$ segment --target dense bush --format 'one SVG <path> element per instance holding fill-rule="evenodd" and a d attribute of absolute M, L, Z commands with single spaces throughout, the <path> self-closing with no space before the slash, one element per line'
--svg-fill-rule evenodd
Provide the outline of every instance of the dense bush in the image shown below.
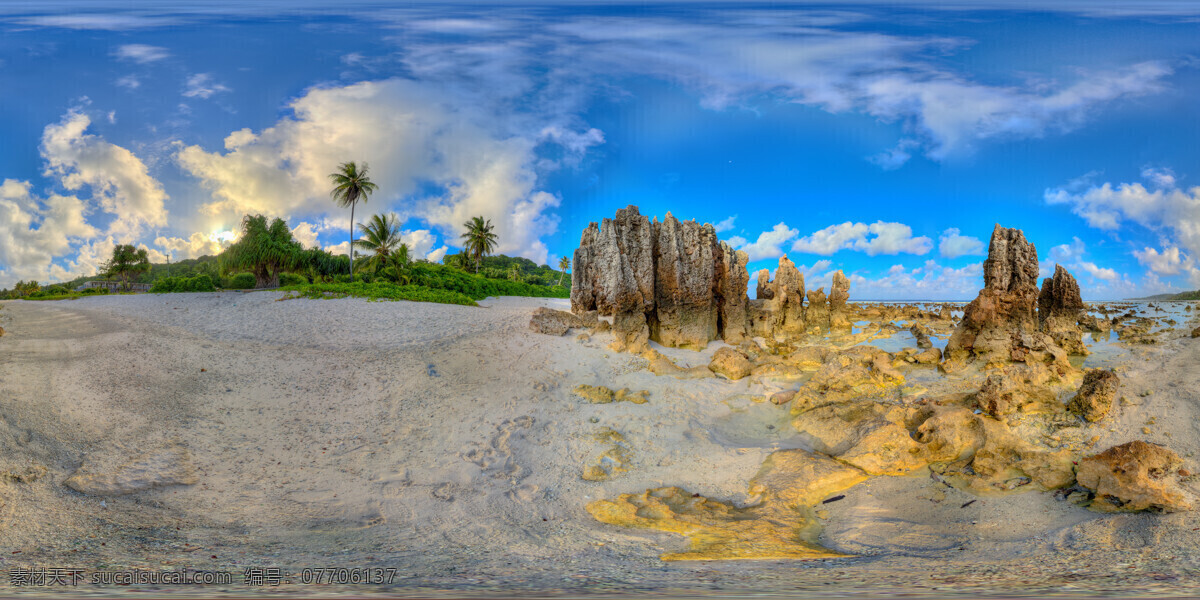
<path fill-rule="evenodd" d="M 473 299 L 478 300 L 491 296 L 520 296 L 569 298 L 569 289 L 561 286 L 548 287 L 503 279 L 492 279 L 471 274 L 448 266 L 419 262 L 413 264 L 409 269 L 410 280 L 412 284 L 430 288 L 455 291 Z"/>
<path fill-rule="evenodd" d="M 250 273 L 239 273 L 229 278 L 229 289 L 251 289 L 255 287 L 256 281 L 255 276 Z"/>
<path fill-rule="evenodd" d="M 383 282 L 372 283 L 357 282 L 353 283 L 321 283 L 290 286 L 282 289 L 295 293 L 286 298 L 296 298 L 300 297 L 316 299 L 341 298 L 349 296 L 366 298 L 370 300 L 402 300 L 422 302 L 432 302 L 473 306 L 475 302 L 470 298 L 460 293 L 442 289 L 433 289 L 418 285 L 399 285 Z"/>
<path fill-rule="evenodd" d="M 210 292 L 215 291 L 215 286 L 211 278 L 206 274 L 202 274 L 194 277 L 164 277 L 156 280 L 152 286 L 150 292 L 155 293 L 192 292 Z"/>
<path fill-rule="evenodd" d="M 83 295 L 97 295 L 108 294 L 109 290 L 107 288 L 99 287 L 94 287 L 92 288 L 87 288 L 79 292 Z"/>
<path fill-rule="evenodd" d="M 288 286 L 304 285 L 308 283 L 308 279 L 304 276 L 292 273 L 281 273 L 279 276 L 279 284 L 281 287 Z"/>

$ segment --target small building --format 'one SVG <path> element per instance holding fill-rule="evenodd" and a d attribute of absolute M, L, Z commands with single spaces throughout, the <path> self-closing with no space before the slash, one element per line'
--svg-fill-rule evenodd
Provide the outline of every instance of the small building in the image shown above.
<path fill-rule="evenodd" d="M 94 288 L 104 288 L 113 293 L 122 291 L 122 286 L 121 282 L 116 281 L 95 280 L 86 282 L 74 290 L 79 291 Z M 145 283 L 130 283 L 128 286 L 128 291 L 135 292 L 148 292 L 151 288 L 153 284 Z"/>

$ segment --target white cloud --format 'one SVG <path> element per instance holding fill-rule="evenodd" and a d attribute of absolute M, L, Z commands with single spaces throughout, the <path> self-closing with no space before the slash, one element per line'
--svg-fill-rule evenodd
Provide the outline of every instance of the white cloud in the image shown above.
<path fill-rule="evenodd" d="M 166 251 L 165 256 L 169 256 L 176 261 L 186 259 L 195 258 L 206 255 L 216 255 L 229 246 L 232 240 L 215 233 L 206 234 L 202 232 L 194 232 L 187 238 L 159 236 L 154 240 L 154 244 Z"/>
<path fill-rule="evenodd" d="M 1094 174 L 1075 180 L 1060 188 L 1046 189 L 1044 196 L 1048 203 L 1066 205 L 1094 228 L 1109 231 L 1118 231 L 1128 222 L 1143 226 L 1157 233 L 1164 239 L 1165 247 L 1162 253 L 1148 247 L 1132 251 L 1140 263 L 1150 268 L 1154 275 L 1172 275 L 1186 272 L 1192 284 L 1200 284 L 1200 271 L 1195 268 L 1190 257 L 1200 252 L 1200 186 L 1185 189 L 1179 186 L 1179 177 L 1168 169 L 1145 168 L 1141 174 L 1146 183 L 1091 184 Z"/>
<path fill-rule="evenodd" d="M 1133 253 L 1139 263 L 1147 267 L 1156 275 L 1176 275 L 1183 271 L 1185 267 L 1191 264 L 1190 258 L 1181 252 L 1178 247 L 1170 246 L 1160 251 L 1151 247 L 1146 247 L 1142 250 L 1134 250 Z"/>
<path fill-rule="evenodd" d="M 730 216 L 725 219 L 714 224 L 715 231 L 719 233 L 732 230 L 737 216 L 736 214 Z"/>
<path fill-rule="evenodd" d="M 924 236 L 913 237 L 911 227 L 902 223 L 878 221 L 872 224 L 846 222 L 841 224 L 830 226 L 799 239 L 792 245 L 792 250 L 821 255 L 830 255 L 842 249 L 850 249 L 864 252 L 870 256 L 881 255 L 892 255 L 903 253 L 922 255 L 928 253 L 933 247 L 932 239 Z"/>
<path fill-rule="evenodd" d="M 85 219 L 85 203 L 76 197 L 53 194 L 43 199 L 32 196 L 29 182 L 6 179 L 0 186 L 0 287 L 9 287 L 19 279 L 32 279 L 44 282 L 57 279 L 52 261 L 70 252 L 73 244 L 97 234 L 96 230 Z"/>
<path fill-rule="evenodd" d="M 181 19 L 175 17 L 98 13 L 80 13 L 76 14 L 32 16 L 16 19 L 15 22 L 26 25 L 83 30 L 121 31 L 153 27 L 160 27 L 173 25 L 181 23 Z"/>
<path fill-rule="evenodd" d="M 1097 278 L 1108 281 L 1118 280 L 1119 276 L 1117 272 L 1110 268 L 1102 268 L 1091 262 L 1083 261 L 1076 264 L 1079 268 Z"/>
<path fill-rule="evenodd" d="M 949 258 L 955 258 L 967 255 L 984 255 L 986 248 L 982 240 L 974 237 L 961 235 L 959 228 L 949 228 L 944 231 L 939 239 L 939 252 L 942 257 Z"/>
<path fill-rule="evenodd" d="M 841 224 L 830 226 L 799 239 L 792 245 L 792 250 L 802 252 L 821 255 L 830 255 L 841 249 L 850 247 L 856 242 L 863 239 L 868 231 L 868 226 L 862 223 L 845 222 Z"/>
<path fill-rule="evenodd" d="M 323 246 L 323 249 L 330 252 L 335 255 L 349 255 L 350 244 L 349 240 L 336 244 Z"/>
<path fill-rule="evenodd" d="M 171 55 L 166 48 L 142 44 L 127 44 L 118 47 L 112 54 L 120 60 L 129 60 L 141 64 L 145 64 L 159 61 L 167 58 Z"/>
<path fill-rule="evenodd" d="M 317 239 L 318 231 L 321 229 L 319 224 L 315 225 L 307 222 L 301 222 L 291 229 L 293 237 L 305 248 L 310 248 L 318 246 Z"/>
<path fill-rule="evenodd" d="M 185 83 L 185 89 L 183 93 L 184 97 L 207 99 L 219 93 L 226 93 L 233 90 L 224 85 L 215 81 L 211 74 L 207 73 L 200 73 L 189 76 Z"/>
<path fill-rule="evenodd" d="M 291 104 L 292 115 L 257 133 L 246 129 L 231 133 L 225 140 L 225 152 L 209 152 L 198 146 L 182 146 L 175 155 L 180 165 L 212 193 L 213 200 L 200 209 L 217 221 L 232 221 L 247 213 L 274 215 L 316 215 L 345 212 L 330 201 L 328 175 L 348 159 L 370 165 L 369 174 L 380 190 L 357 209 L 357 215 L 396 210 L 402 219 L 416 218 L 441 231 L 446 240 L 457 240 L 463 223 L 476 215 L 491 220 L 499 237 L 498 253 L 521 255 L 543 264 L 550 253 L 540 238 L 556 231 L 559 218 L 552 212 L 562 201 L 556 196 L 536 189 L 535 151 L 541 129 L 515 133 L 493 131 L 491 127 L 502 122 L 434 88 L 401 78 L 342 86 L 311 89 Z M 440 190 L 422 198 L 414 195 L 428 192 L 418 184 L 433 184 Z"/>
<path fill-rule="evenodd" d="M 444 245 L 426 254 L 425 259 L 431 262 L 440 263 L 448 251 L 448 247 Z"/>
<path fill-rule="evenodd" d="M 851 282 L 851 299 L 924 300 L 968 300 L 976 296 L 982 284 L 982 263 L 976 263 L 956 269 L 942 266 L 932 260 L 927 260 L 922 266 L 910 269 L 902 264 L 895 264 L 878 276 L 872 277 L 858 273 L 847 274 Z"/>
<path fill-rule="evenodd" d="M 795 238 L 798 234 L 797 230 L 789 228 L 785 223 L 781 222 L 773 227 L 770 231 L 762 232 L 755 242 L 751 243 L 739 236 L 730 237 L 727 241 L 732 247 L 745 251 L 749 256 L 749 261 L 778 258 L 784 255 L 783 245 Z"/>
<path fill-rule="evenodd" d="M 115 83 L 118 88 L 124 88 L 130 90 L 135 90 L 142 86 L 142 82 L 135 76 L 128 74 L 126 76 L 118 78 Z"/>
<path fill-rule="evenodd" d="M 46 175 L 59 177 L 62 187 L 75 192 L 86 186 L 91 189 L 91 201 L 104 211 L 115 216 L 107 231 L 123 241 L 132 240 L 144 226 L 165 226 L 167 217 L 165 202 L 168 198 L 160 183 L 149 175 L 146 165 L 130 151 L 86 132 L 91 122 L 87 115 L 77 110 L 68 111 L 61 122 L 45 127 L 40 152 L 46 163 Z"/>

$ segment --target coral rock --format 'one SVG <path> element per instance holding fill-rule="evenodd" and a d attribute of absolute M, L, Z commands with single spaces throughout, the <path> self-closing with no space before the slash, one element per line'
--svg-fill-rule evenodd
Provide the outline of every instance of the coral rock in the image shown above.
<path fill-rule="evenodd" d="M 539 307 L 534 311 L 529 325 L 531 330 L 538 333 L 561 336 L 565 334 L 570 328 L 593 327 L 596 323 L 595 318 L 589 323 L 584 316 L 543 307 Z"/>
<path fill-rule="evenodd" d="M 1080 460 L 1077 473 L 1078 484 L 1096 493 L 1090 508 L 1103 512 L 1154 510 L 1164 512 L 1187 510 L 1191 508 L 1178 484 L 1178 469 L 1182 462 L 1174 452 L 1162 446 L 1141 441 L 1132 441 L 1109 449 L 1101 453 Z"/>
<path fill-rule="evenodd" d="M 1093 422 L 1103 419 L 1110 411 L 1120 383 L 1120 379 L 1113 370 L 1101 369 L 1093 369 L 1086 372 L 1082 383 L 1078 391 L 1068 404 L 1068 409 L 1072 412 L 1081 416 L 1088 421 Z"/>
<path fill-rule="evenodd" d="M 753 369 L 753 363 L 741 352 L 733 348 L 723 347 L 715 352 L 708 367 L 712 372 L 732 380 L 737 380 L 750 375 Z"/>

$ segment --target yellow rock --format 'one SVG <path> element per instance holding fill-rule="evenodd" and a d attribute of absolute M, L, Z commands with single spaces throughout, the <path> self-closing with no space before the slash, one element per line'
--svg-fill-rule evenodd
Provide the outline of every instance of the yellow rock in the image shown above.
<path fill-rule="evenodd" d="M 632 452 L 626 439 L 618 432 L 609 428 L 604 428 L 594 436 L 597 441 L 611 443 L 610 447 L 596 458 L 594 465 L 585 467 L 581 475 L 582 479 L 589 481 L 608 481 L 628 471 L 632 460 Z"/>
<path fill-rule="evenodd" d="M 684 552 L 662 554 L 660 558 L 665 561 L 686 560 L 760 560 L 837 558 L 848 556 L 824 548 L 813 542 L 817 533 L 814 520 L 806 518 L 796 511 L 782 511 L 773 506 L 739 508 L 673 487 L 649 489 L 641 494 L 622 494 L 615 500 L 600 500 L 589 503 L 586 508 L 598 521 L 626 527 L 665 531 L 687 536 L 691 547 Z"/>
<path fill-rule="evenodd" d="M 606 404 L 614 402 L 627 401 L 636 404 L 645 404 L 648 400 L 649 392 L 644 390 L 634 392 L 626 387 L 615 392 L 604 386 L 593 386 L 582 384 L 574 388 L 574 393 L 578 396 L 596 404 Z"/>
<path fill-rule="evenodd" d="M 750 496 L 769 505 L 781 503 L 786 507 L 793 508 L 815 506 L 824 499 L 838 492 L 849 488 L 869 478 L 868 474 L 860 469 L 830 457 L 800 449 L 778 450 L 768 456 L 749 485 Z"/>

